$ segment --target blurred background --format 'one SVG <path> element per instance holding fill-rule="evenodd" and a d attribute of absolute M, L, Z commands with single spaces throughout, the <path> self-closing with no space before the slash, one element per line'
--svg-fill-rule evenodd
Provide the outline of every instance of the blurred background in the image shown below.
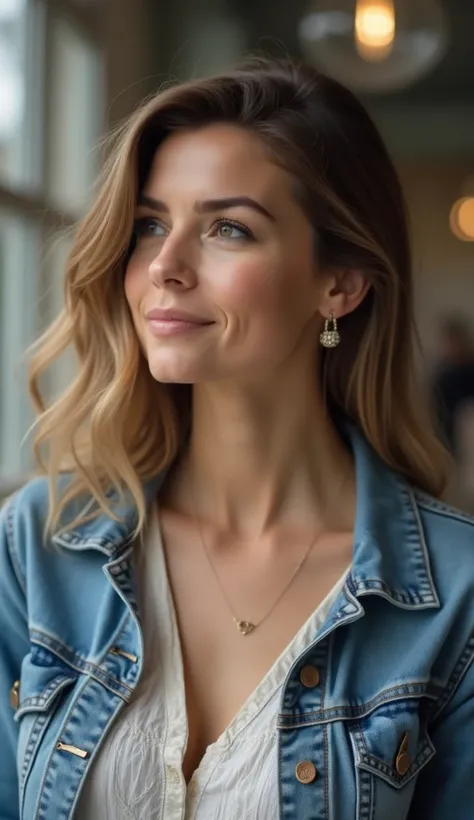
<path fill-rule="evenodd" d="M 420 365 L 420 385 L 430 383 L 446 437 L 457 458 L 457 472 L 453 482 L 452 499 L 467 510 L 474 507 L 474 253 L 474 0 L 294 0 L 290 3 L 263 0 L 0 0 L 0 497 L 26 479 L 32 467 L 30 446 L 20 444 L 33 418 L 27 394 L 22 352 L 59 310 L 62 300 L 62 275 L 70 241 L 67 233 L 86 208 L 101 159 L 100 139 L 109 128 L 124 118 L 141 99 L 169 80 L 204 75 L 226 67 L 249 50 L 302 57 L 351 86 L 365 102 L 379 126 L 395 160 L 404 185 L 412 219 L 417 299 L 417 318 L 424 350 Z M 62 361 L 51 375 L 48 388 L 55 392 L 67 379 L 71 361 Z"/>

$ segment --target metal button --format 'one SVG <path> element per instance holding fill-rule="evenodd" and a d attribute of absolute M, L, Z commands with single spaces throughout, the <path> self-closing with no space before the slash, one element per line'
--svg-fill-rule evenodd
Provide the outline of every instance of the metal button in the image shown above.
<path fill-rule="evenodd" d="M 320 675 L 319 671 L 317 667 L 310 665 L 306 665 L 308 666 L 303 667 L 300 673 L 300 678 L 301 682 L 305 687 L 310 688 L 314 688 L 318 686 L 320 682 Z"/>
<path fill-rule="evenodd" d="M 297 764 L 295 772 L 296 777 L 299 782 L 303 784 L 309 784 L 313 782 L 316 778 L 318 773 L 316 768 L 311 761 L 301 761 Z"/>
<path fill-rule="evenodd" d="M 408 751 L 408 734 L 406 733 L 403 738 L 400 745 L 397 755 L 395 763 L 395 767 L 397 772 L 400 776 L 404 776 L 407 772 L 412 764 L 412 759 Z"/>
<path fill-rule="evenodd" d="M 10 704 L 12 709 L 16 711 L 19 707 L 20 699 L 20 681 L 18 680 L 14 682 L 14 683 L 10 691 Z"/>
<path fill-rule="evenodd" d="M 396 764 L 396 768 L 397 772 L 400 776 L 404 776 L 410 768 L 412 761 L 410 755 L 407 753 L 403 753 L 397 757 Z"/>

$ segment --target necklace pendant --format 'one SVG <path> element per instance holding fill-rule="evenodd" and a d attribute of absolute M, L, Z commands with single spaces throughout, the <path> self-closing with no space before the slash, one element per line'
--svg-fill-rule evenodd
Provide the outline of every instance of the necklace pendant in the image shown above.
<path fill-rule="evenodd" d="M 253 632 L 257 628 L 253 623 L 246 621 L 234 619 L 234 621 L 239 632 L 244 636 L 245 636 Z"/>

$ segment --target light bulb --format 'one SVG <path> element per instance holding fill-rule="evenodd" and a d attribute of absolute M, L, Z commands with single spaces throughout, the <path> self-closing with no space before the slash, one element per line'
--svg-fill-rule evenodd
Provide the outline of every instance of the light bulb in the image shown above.
<path fill-rule="evenodd" d="M 355 37 L 355 44 L 358 52 L 363 59 L 374 62 L 385 59 L 391 52 L 395 36 L 395 12 L 393 0 L 357 0 L 356 4 L 354 25 Z"/>
<path fill-rule="evenodd" d="M 450 223 L 451 229 L 457 238 L 463 241 L 474 241 L 474 196 L 466 196 L 456 201 L 451 209 L 450 218 Z"/>
<path fill-rule="evenodd" d="M 431 71 L 444 55 L 449 42 L 449 26 L 443 8 L 444 0 L 303 0 L 308 4 L 298 24 L 298 34 L 303 55 L 309 62 L 359 92 L 385 93 L 402 89 L 416 82 Z"/>

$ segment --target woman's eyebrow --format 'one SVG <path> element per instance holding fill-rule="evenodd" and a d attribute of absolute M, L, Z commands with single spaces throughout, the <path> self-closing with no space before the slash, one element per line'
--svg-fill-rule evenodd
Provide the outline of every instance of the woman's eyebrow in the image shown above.
<path fill-rule="evenodd" d="M 251 208 L 259 212 L 271 221 L 275 222 L 275 217 L 266 210 L 263 205 L 251 198 L 246 196 L 236 196 L 227 198 L 197 201 L 194 204 L 194 210 L 199 213 L 207 213 L 242 206 Z M 141 195 L 138 200 L 138 204 L 148 207 L 158 212 L 165 213 L 169 213 L 169 207 L 162 201 L 145 195 Z"/>

